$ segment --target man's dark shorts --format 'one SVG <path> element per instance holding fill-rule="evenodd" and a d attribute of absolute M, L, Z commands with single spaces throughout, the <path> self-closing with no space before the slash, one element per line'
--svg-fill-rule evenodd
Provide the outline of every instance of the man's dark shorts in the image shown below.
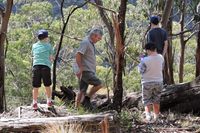
<path fill-rule="evenodd" d="M 97 78 L 95 74 L 95 73 L 88 71 L 84 71 L 83 70 L 81 79 L 80 84 L 80 90 L 85 93 L 86 93 L 88 86 L 91 85 L 98 86 L 102 84 L 100 79 Z"/>
<path fill-rule="evenodd" d="M 41 80 L 43 80 L 43 83 L 45 87 L 47 87 L 51 85 L 51 70 L 48 66 L 42 65 L 35 65 L 34 67 L 33 65 L 32 74 L 32 86 L 36 88 L 42 87 L 41 86 Z"/>

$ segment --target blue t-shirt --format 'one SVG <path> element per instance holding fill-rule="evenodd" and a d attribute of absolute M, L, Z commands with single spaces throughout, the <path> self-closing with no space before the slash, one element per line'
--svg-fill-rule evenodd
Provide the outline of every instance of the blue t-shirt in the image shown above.
<path fill-rule="evenodd" d="M 150 30 L 147 35 L 147 42 L 152 42 L 156 44 L 157 51 L 159 54 L 163 54 L 164 47 L 164 43 L 167 39 L 167 32 L 162 28 L 154 28 Z"/>
<path fill-rule="evenodd" d="M 39 41 L 37 43 L 33 44 L 32 48 L 33 60 L 33 66 L 38 65 L 44 65 L 49 67 L 50 68 L 51 68 L 51 64 L 50 57 L 53 53 L 53 49 L 50 43 L 47 43 Z"/>

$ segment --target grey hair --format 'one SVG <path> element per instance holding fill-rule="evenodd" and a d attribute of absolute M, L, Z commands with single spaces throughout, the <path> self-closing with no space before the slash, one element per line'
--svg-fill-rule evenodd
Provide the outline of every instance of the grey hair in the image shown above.
<path fill-rule="evenodd" d="M 98 28 L 94 28 L 89 32 L 89 36 L 91 36 L 93 34 L 97 34 L 101 36 L 103 36 L 103 32 L 102 29 Z"/>

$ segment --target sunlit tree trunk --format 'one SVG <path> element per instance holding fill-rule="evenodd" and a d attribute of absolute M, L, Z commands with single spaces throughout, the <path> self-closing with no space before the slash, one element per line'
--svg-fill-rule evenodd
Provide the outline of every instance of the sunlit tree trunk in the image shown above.
<path fill-rule="evenodd" d="M 13 4 L 13 0 L 7 0 L 5 13 L 3 13 L 2 18 L 2 20 L 0 32 L 0 110 L 1 114 L 6 108 L 5 93 L 5 88 L 4 84 L 5 86 L 4 80 L 5 82 L 5 55 L 4 44 L 6 37 L 7 29 L 10 16 L 12 9 Z"/>
<path fill-rule="evenodd" d="M 122 107 L 123 88 L 123 80 L 122 80 L 124 68 L 124 53 L 125 39 L 124 35 L 125 27 L 125 20 L 127 5 L 127 0 L 121 0 L 121 3 L 119 9 L 118 21 L 116 23 L 114 22 L 115 31 L 116 43 L 116 57 L 115 61 L 116 67 L 116 75 L 114 84 L 114 88 L 113 105 L 113 109 L 118 110 L 116 111 L 120 112 Z"/>

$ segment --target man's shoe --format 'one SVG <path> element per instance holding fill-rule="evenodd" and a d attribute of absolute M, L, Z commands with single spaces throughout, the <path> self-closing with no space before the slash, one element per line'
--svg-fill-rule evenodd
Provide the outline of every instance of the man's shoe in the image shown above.
<path fill-rule="evenodd" d="M 91 110 L 95 109 L 94 108 L 90 101 L 90 98 L 86 96 L 83 101 L 82 104 L 84 108 Z"/>
<path fill-rule="evenodd" d="M 37 103 L 34 103 L 33 105 L 32 103 L 32 107 L 34 111 L 37 111 L 38 110 L 38 106 Z"/>

